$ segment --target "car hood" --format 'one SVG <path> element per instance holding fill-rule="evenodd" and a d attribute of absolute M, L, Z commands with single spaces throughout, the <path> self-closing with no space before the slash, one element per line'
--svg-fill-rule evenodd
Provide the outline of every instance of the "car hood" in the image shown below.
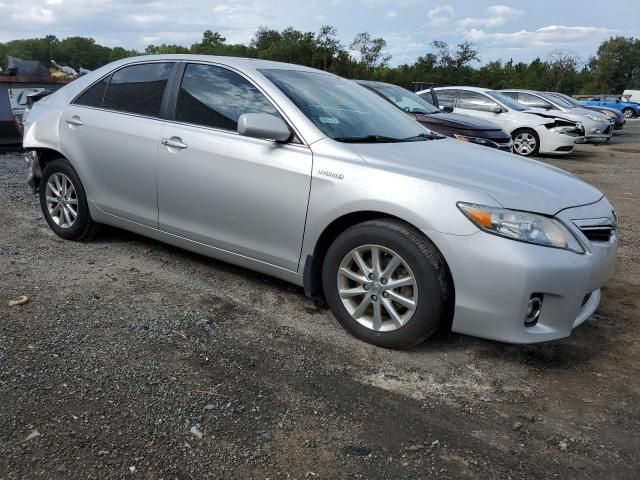
<path fill-rule="evenodd" d="M 467 144 L 451 139 L 379 144 L 349 144 L 368 163 L 378 168 L 396 171 L 433 181 L 486 194 L 506 208 L 552 215 L 566 208 L 597 202 L 603 195 L 599 190 L 569 173 L 537 161 L 471 144 Z"/>
<path fill-rule="evenodd" d="M 484 131 L 493 130 L 500 130 L 500 127 L 490 121 L 466 115 L 453 113 L 435 113 L 433 114 L 415 114 L 416 120 L 420 122 L 429 123 L 437 123 L 441 125 L 459 129 Z"/>

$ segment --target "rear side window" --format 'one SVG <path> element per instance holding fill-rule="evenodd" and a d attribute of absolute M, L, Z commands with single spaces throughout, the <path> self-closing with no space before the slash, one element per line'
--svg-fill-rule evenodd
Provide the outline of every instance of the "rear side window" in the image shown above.
<path fill-rule="evenodd" d="M 455 99 L 457 90 L 440 90 L 436 92 L 436 96 L 438 100 L 439 106 L 444 107 L 454 107 Z"/>
<path fill-rule="evenodd" d="M 92 107 L 101 107 L 105 93 L 111 77 L 108 76 L 93 85 L 82 93 L 73 103 L 77 105 L 80 105 Z"/>
<path fill-rule="evenodd" d="M 153 63 L 151 64 L 134 65 L 122 68 L 114 73 L 104 95 L 103 107 L 107 109 L 136 114 L 155 117 L 159 116 L 162 99 L 173 65 L 172 63 Z"/>
<path fill-rule="evenodd" d="M 491 111 L 491 107 L 498 107 L 497 103 L 492 100 L 486 96 L 475 92 L 461 90 L 459 97 L 459 108 L 480 111 Z"/>
<path fill-rule="evenodd" d="M 176 120 L 182 122 L 227 130 L 237 130 L 237 121 L 241 114 L 248 113 L 264 113 L 279 116 L 278 112 L 262 93 L 246 79 L 231 71 L 221 67 L 209 65 L 190 64 L 186 68 L 179 91 L 176 108 Z"/>

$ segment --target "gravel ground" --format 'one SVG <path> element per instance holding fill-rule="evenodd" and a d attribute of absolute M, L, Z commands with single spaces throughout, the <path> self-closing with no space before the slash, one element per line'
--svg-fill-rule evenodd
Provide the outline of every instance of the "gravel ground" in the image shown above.
<path fill-rule="evenodd" d="M 568 159 L 542 159 L 583 177 L 605 192 L 617 209 L 621 226 L 618 272 L 606 287 L 599 311 L 567 340 L 528 346 L 512 346 L 450 333 L 408 351 L 388 351 L 365 344 L 348 336 L 327 311 L 304 297 L 302 290 L 280 281 L 110 228 L 88 243 L 63 242 L 49 230 L 25 181 L 26 167 L 19 153 L 0 153 L 0 434 L 0 479 L 103 479 L 136 477 L 145 479 L 420 478 L 546 479 L 550 478 L 637 479 L 640 466 L 640 322 L 638 316 L 640 285 L 640 122 L 632 121 L 606 145 L 582 147 Z M 24 294 L 31 298 L 26 306 L 9 308 L 6 301 Z"/>

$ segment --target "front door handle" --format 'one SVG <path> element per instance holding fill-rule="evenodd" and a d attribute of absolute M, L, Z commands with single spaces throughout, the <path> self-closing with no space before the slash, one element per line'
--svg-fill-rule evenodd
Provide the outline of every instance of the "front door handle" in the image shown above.
<path fill-rule="evenodd" d="M 83 123 L 77 115 L 74 115 L 74 116 L 70 118 L 66 118 L 65 121 L 70 125 L 79 126 L 83 125 Z"/>
<path fill-rule="evenodd" d="M 183 149 L 187 148 L 187 144 L 183 143 L 181 138 L 177 137 L 173 137 L 169 138 L 162 138 L 160 142 L 164 145 L 172 148 Z"/>

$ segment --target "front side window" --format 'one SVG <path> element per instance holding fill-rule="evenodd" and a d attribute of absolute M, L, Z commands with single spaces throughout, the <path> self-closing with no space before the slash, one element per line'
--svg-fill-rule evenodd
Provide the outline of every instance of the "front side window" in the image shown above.
<path fill-rule="evenodd" d="M 329 74 L 295 70 L 271 69 L 259 70 L 278 88 L 327 136 L 338 141 L 348 142 L 353 141 L 376 142 L 396 141 L 415 138 L 426 134 L 425 129 L 404 113 L 374 93 L 354 82 Z"/>
<path fill-rule="evenodd" d="M 113 75 L 104 95 L 103 108 L 123 112 L 155 117 L 159 116 L 162 99 L 170 75 L 173 67 L 173 63 L 153 63 L 128 66 L 116 71 Z"/>
<path fill-rule="evenodd" d="M 279 116 L 278 112 L 265 96 L 253 85 L 243 77 L 225 68 L 211 65 L 189 64 L 186 69 L 181 83 L 176 106 L 176 120 L 187 123 L 233 131 L 237 131 L 237 123 L 240 116 L 245 113 L 264 113 Z"/>
<path fill-rule="evenodd" d="M 464 109 L 489 112 L 498 107 L 497 103 L 488 97 L 478 93 L 469 91 L 461 90 L 459 97 L 459 108 Z"/>

